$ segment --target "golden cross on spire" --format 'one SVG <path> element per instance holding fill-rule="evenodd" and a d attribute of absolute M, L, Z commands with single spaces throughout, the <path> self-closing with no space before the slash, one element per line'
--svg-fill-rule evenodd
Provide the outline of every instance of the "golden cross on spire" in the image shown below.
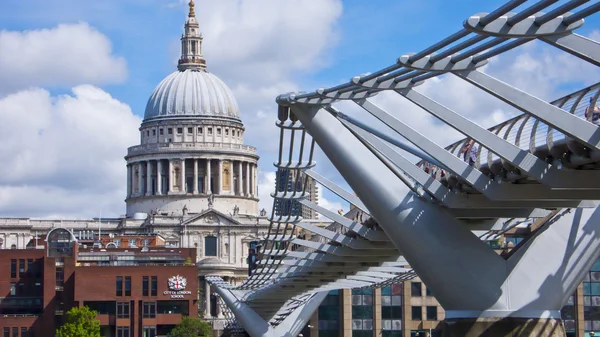
<path fill-rule="evenodd" d="M 189 5 L 188 3 L 190 10 L 189 8 L 189 12 L 188 16 L 191 17 L 195 17 L 195 13 L 194 9 L 195 5 L 193 0 L 190 0 Z"/>

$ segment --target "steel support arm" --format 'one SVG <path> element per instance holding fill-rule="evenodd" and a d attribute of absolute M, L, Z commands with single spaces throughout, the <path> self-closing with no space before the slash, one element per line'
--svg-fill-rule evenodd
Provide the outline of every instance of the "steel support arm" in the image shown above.
<path fill-rule="evenodd" d="M 600 150 L 600 129 L 595 125 L 581 118 L 563 110 L 514 87 L 482 72 L 476 71 L 455 72 L 455 75 L 461 78 L 512 106 L 539 119 L 555 129 L 595 150 Z"/>
<path fill-rule="evenodd" d="M 574 33 L 569 33 L 571 34 L 547 36 L 540 36 L 538 39 L 560 49 L 577 57 L 593 64 L 598 67 L 600 67 L 600 45 L 598 42 Z"/>

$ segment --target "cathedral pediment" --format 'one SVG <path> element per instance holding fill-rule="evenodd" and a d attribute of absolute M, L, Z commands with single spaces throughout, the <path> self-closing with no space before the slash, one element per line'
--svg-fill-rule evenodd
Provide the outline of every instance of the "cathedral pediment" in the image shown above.
<path fill-rule="evenodd" d="M 191 216 L 190 218 L 183 221 L 183 225 L 192 226 L 196 225 L 200 226 L 205 225 L 219 226 L 238 225 L 242 225 L 239 221 L 230 216 L 220 212 L 214 209 L 208 209 L 203 212 L 196 215 Z"/>

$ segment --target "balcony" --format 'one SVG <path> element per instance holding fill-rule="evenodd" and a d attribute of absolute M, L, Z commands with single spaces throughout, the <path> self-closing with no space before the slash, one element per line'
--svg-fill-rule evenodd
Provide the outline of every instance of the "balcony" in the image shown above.
<path fill-rule="evenodd" d="M 256 147 L 240 144 L 225 143 L 215 142 L 205 142 L 201 143 L 193 142 L 179 142 L 175 143 L 171 142 L 172 143 L 154 143 L 146 144 L 130 147 L 128 150 L 128 156 L 139 155 L 160 152 L 168 152 L 195 151 L 202 151 L 211 152 L 215 151 L 220 152 L 243 153 L 245 154 L 256 155 Z"/>

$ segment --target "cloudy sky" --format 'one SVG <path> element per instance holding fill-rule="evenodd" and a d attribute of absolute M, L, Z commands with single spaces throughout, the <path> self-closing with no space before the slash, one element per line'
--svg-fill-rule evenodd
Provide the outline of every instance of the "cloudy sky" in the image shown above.
<path fill-rule="evenodd" d="M 124 213 L 126 171 L 124 157 L 127 147 L 139 143 L 138 129 L 148 97 L 160 80 L 174 71 L 179 52 L 179 39 L 187 10 L 187 1 L 169 0 L 116 0 L 94 1 L 66 0 L 3 0 L 0 7 L 0 216 L 82 218 L 96 216 L 117 216 Z M 236 94 L 247 130 L 246 143 L 257 147 L 261 158 L 259 167 L 261 207 L 270 208 L 274 176 L 272 164 L 277 149 L 274 98 L 280 93 L 335 85 L 346 81 L 355 75 L 374 71 L 391 64 L 402 54 L 419 51 L 460 29 L 463 21 L 472 14 L 491 11 L 504 1 L 391 0 L 372 2 L 356 0 L 197 0 L 196 11 L 204 37 L 204 49 L 209 71 L 222 78 Z M 597 81 L 599 72 L 591 66 L 536 41 L 492 60 L 484 71 L 542 98 L 550 100 Z M 516 112 L 455 77 L 448 76 L 429 81 L 418 89 L 485 126 L 500 122 Z M 383 107 L 400 112 L 404 121 L 443 145 L 460 137 L 426 114 L 396 96 L 382 95 L 374 100 Z M 326 158 L 318 154 L 318 170 L 340 184 L 344 183 Z M 600 38 L 600 19 L 590 18 L 578 34 Z M 325 191 L 321 200 L 325 207 L 336 209 L 349 207 Z M 355 106 L 343 104 L 339 107 L 351 113 L 359 113 Z"/>

